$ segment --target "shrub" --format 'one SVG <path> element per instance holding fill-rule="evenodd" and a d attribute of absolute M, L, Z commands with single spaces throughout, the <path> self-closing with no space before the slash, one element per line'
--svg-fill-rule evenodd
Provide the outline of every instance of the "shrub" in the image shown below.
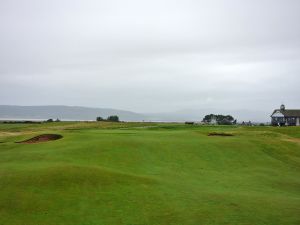
<path fill-rule="evenodd" d="M 97 118 L 96 116 L 96 121 L 104 121 L 104 119 L 102 117 L 98 116 Z"/>

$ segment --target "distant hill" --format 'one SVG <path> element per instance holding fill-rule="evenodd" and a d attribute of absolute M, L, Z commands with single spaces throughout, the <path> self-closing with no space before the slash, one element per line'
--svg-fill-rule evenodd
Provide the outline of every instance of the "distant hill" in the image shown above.
<path fill-rule="evenodd" d="M 146 113 L 142 114 L 129 111 L 105 108 L 95 108 L 75 106 L 61 106 L 57 105 L 45 106 L 22 106 L 0 105 L 0 120 L 6 119 L 45 120 L 50 118 L 54 119 L 58 118 L 61 120 L 95 120 L 98 115 L 105 118 L 111 115 L 118 115 L 121 121 L 152 121 L 173 122 L 196 121 L 201 121 L 205 115 L 213 113 L 218 114 L 231 115 L 239 121 L 265 122 L 269 122 L 269 113 L 262 111 L 237 110 L 227 111 L 215 109 L 189 109 L 172 112 L 160 113 Z"/>
<path fill-rule="evenodd" d="M 45 106 L 20 106 L 4 105 L 0 105 L 0 119 L 36 119 L 36 120 L 40 119 L 42 120 L 51 118 L 54 119 L 58 118 L 61 120 L 95 120 L 97 116 L 101 116 L 101 117 L 105 118 L 110 115 L 119 115 L 120 120 L 127 121 L 141 121 L 146 118 L 141 114 L 136 113 L 128 111 L 114 109 L 100 108 L 94 108 L 74 106 L 61 106 L 57 105 Z"/>

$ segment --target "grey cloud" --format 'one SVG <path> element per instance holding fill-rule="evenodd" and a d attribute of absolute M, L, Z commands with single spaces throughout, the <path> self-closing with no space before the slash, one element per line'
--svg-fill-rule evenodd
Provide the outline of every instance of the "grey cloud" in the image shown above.
<path fill-rule="evenodd" d="M 191 0 L 179 1 L 88 1 L 72 0 L 37 1 L 5 0 L 0 2 L 0 104 L 44 105 L 57 104 L 118 108 L 140 112 L 162 112 L 186 109 L 217 108 L 221 110 L 260 109 L 267 112 L 283 102 L 289 107 L 299 108 L 300 56 L 300 28 L 297 23 L 300 19 L 300 2 L 296 0 L 267 0 L 241 1 L 233 0 L 195 1 Z"/>

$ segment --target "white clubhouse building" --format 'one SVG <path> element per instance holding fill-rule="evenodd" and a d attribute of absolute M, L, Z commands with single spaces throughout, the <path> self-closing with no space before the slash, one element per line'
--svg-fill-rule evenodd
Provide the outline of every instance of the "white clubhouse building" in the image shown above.
<path fill-rule="evenodd" d="M 285 109 L 285 105 L 281 105 L 280 109 L 275 109 L 271 116 L 272 119 L 271 120 L 272 125 L 282 126 L 286 125 L 287 126 L 300 126 L 300 110 L 294 109 Z"/>

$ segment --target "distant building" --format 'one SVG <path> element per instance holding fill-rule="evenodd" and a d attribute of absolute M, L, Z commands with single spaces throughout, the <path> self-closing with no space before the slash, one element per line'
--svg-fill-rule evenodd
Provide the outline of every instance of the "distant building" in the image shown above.
<path fill-rule="evenodd" d="M 240 125 L 245 126 L 253 126 L 253 123 L 251 121 L 247 122 L 243 121 Z"/>
<path fill-rule="evenodd" d="M 271 116 L 271 124 L 273 125 L 282 126 L 286 125 L 287 126 L 300 126 L 300 109 L 285 109 L 285 105 L 282 104 L 280 108 L 281 109 L 275 109 Z"/>

